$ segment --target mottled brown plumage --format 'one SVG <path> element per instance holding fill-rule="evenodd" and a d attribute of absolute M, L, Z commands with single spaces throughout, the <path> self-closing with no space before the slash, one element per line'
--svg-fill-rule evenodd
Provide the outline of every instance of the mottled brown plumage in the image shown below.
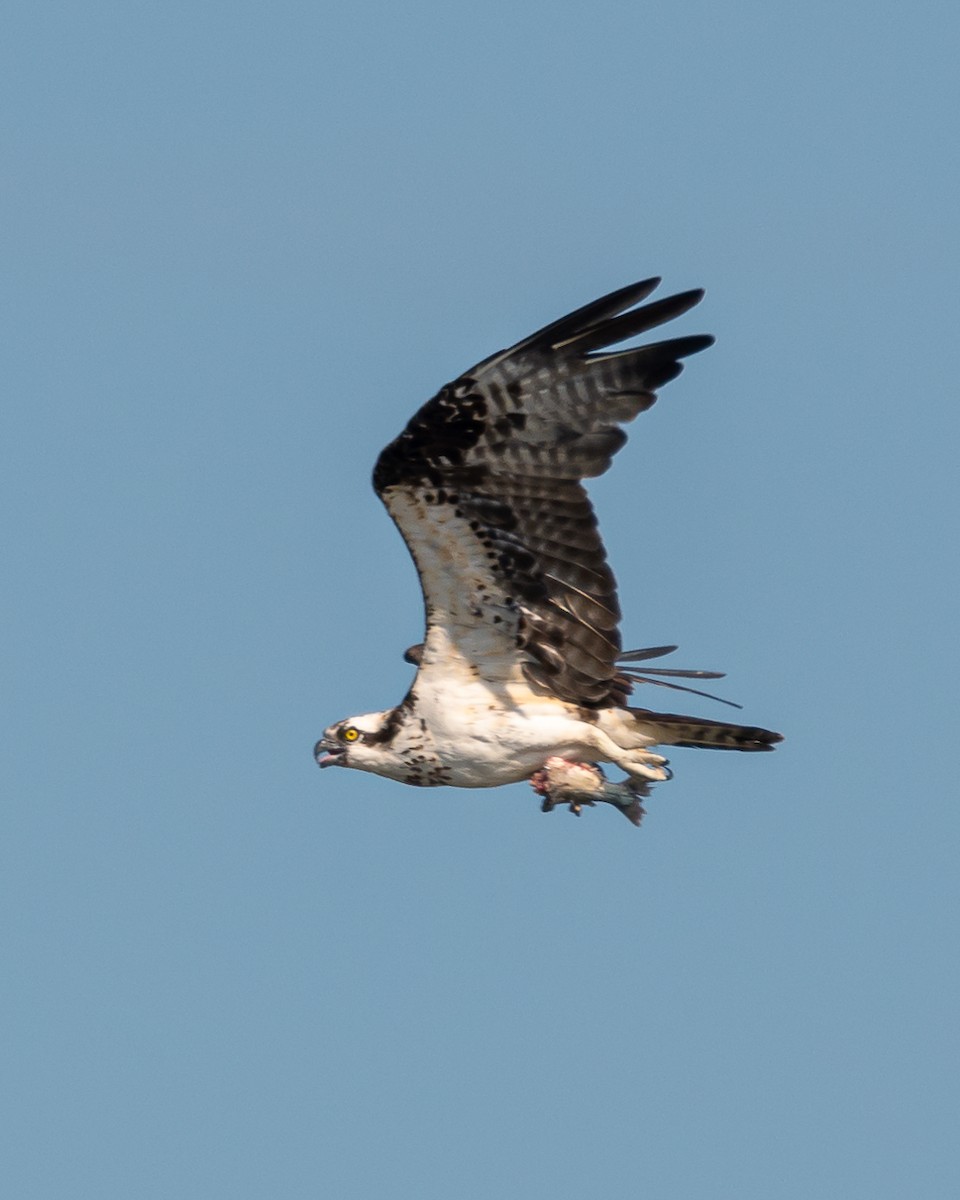
<path fill-rule="evenodd" d="M 477 572 L 482 572 L 489 602 L 483 615 L 517 654 L 527 680 L 566 700 L 589 707 L 623 702 L 630 687 L 617 667 L 620 613 L 616 585 L 582 480 L 603 473 L 627 438 L 620 426 L 654 404 L 655 389 L 681 372 L 681 359 L 710 346 L 713 338 L 699 334 L 604 354 L 604 348 L 651 329 L 690 310 L 704 293 L 693 290 L 634 309 L 660 282 L 656 278 L 627 287 L 582 308 L 475 366 L 422 407 L 378 458 L 373 482 L 400 528 L 422 573 L 428 568 L 421 547 L 460 537 L 473 544 Z M 452 614 L 433 611 L 433 619 L 448 621 Z M 426 582 L 428 609 L 434 589 Z"/>

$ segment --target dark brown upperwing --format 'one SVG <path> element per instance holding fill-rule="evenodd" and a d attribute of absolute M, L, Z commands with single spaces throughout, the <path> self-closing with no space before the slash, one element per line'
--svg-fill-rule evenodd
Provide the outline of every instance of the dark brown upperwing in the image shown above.
<path fill-rule="evenodd" d="M 518 619 L 509 632 L 528 680 L 567 700 L 592 707 L 625 702 L 624 681 L 615 664 L 620 650 L 618 591 L 582 480 L 603 473 L 627 438 L 620 426 L 654 404 L 656 389 L 681 373 L 682 359 L 708 347 L 714 339 L 701 334 L 605 353 L 605 348 L 680 316 L 698 303 L 704 293 L 693 290 L 636 308 L 660 282 L 656 279 L 634 284 L 591 303 L 477 365 L 424 405 L 378 458 L 372 482 L 387 504 L 393 491 L 403 491 L 425 504 L 450 506 L 501 594 L 516 604 Z M 443 618 L 426 594 L 428 625 Z M 408 543 L 415 541 L 397 520 Z"/>

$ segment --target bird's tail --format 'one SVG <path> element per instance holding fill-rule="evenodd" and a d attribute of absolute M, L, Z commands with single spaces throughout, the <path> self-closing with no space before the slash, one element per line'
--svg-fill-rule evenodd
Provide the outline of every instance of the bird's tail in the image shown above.
<path fill-rule="evenodd" d="M 673 714 L 667 714 L 640 709 L 630 708 L 631 714 L 647 728 L 652 728 L 660 745 L 746 751 L 772 751 L 776 744 L 783 740 L 783 735 L 763 728 Z"/>

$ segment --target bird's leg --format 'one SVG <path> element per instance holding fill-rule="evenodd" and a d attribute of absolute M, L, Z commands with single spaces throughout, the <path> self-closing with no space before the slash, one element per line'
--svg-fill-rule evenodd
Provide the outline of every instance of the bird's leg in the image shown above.
<path fill-rule="evenodd" d="M 584 805 L 593 806 L 598 802 L 610 803 L 621 811 L 634 825 L 639 825 L 644 812 L 639 799 L 649 794 L 649 785 L 641 779 L 629 778 L 619 783 L 609 782 L 599 764 L 575 762 L 556 756 L 547 760 L 542 768 L 532 775 L 530 781 L 536 793 L 541 796 L 541 812 L 551 812 L 557 804 L 566 803 L 575 816 L 580 814 Z"/>

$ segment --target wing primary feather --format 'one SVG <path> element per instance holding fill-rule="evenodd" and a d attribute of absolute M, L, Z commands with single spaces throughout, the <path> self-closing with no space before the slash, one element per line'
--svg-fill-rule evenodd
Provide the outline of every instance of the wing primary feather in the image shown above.
<path fill-rule="evenodd" d="M 674 690 L 681 691 L 715 701 L 741 710 L 743 706 L 737 703 L 709 693 L 683 685 L 670 682 L 661 678 L 653 678 L 630 671 L 623 671 L 623 675 L 632 681 L 649 683 Z"/>
<path fill-rule="evenodd" d="M 535 332 L 518 345 L 517 349 L 540 344 L 556 347 L 564 344 L 567 339 L 578 331 L 593 328 L 640 303 L 650 295 L 661 284 L 661 277 L 653 277 L 616 290 L 590 303 L 579 308 Z"/>
<path fill-rule="evenodd" d="M 662 356 L 666 351 L 675 358 L 689 357 L 706 349 L 713 345 L 716 339 L 711 335 L 688 335 L 642 346 L 600 353 L 592 353 L 587 356 L 587 362 L 607 362 L 632 358 L 640 364 L 645 357 Z"/>
<path fill-rule="evenodd" d="M 707 670 L 687 669 L 644 668 L 644 673 L 654 675 L 673 677 L 701 679 L 715 679 L 724 678 L 727 673 Z"/>
<path fill-rule="evenodd" d="M 553 349 L 575 346 L 584 353 L 623 341 L 667 322 L 687 312 L 702 300 L 704 292 L 701 288 L 666 297 L 650 304 L 592 324 L 578 330 L 564 340 L 554 340 Z"/>
<path fill-rule="evenodd" d="M 657 647 L 637 649 L 622 652 L 618 655 L 617 662 L 621 663 L 642 661 L 669 655 L 678 649 L 678 645 L 666 645 Z"/>
<path fill-rule="evenodd" d="M 566 315 L 536 331 L 515 345 L 498 352 L 476 366 L 473 371 L 478 372 L 493 367 L 507 358 L 525 351 L 538 350 L 550 351 L 584 328 L 593 327 L 640 303 L 650 295 L 661 283 L 661 277 L 652 277 L 612 292 Z"/>

